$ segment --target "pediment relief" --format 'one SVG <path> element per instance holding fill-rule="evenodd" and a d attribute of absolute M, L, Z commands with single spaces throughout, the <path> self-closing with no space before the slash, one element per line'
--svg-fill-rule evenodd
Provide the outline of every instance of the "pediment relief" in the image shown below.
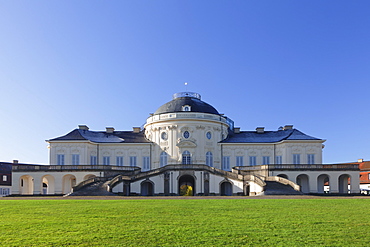
<path fill-rule="evenodd" d="M 190 140 L 180 140 L 180 141 L 176 146 L 181 148 L 184 147 L 184 148 L 189 147 L 197 147 L 196 143 Z"/>
<path fill-rule="evenodd" d="M 312 146 L 308 146 L 310 147 L 307 147 L 306 151 L 309 152 L 313 152 L 311 153 L 316 152 L 316 148 Z"/>

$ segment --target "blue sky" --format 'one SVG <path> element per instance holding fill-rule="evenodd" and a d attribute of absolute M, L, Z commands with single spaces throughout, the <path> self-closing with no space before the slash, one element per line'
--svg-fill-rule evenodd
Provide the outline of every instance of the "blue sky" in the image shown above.
<path fill-rule="evenodd" d="M 369 113 L 370 97 L 370 1 L 314 1 L 168 1 L 8 1 L 0 0 L 0 161 L 11 161 L 16 158 L 23 163 L 48 163 L 48 152 L 46 140 L 66 134 L 81 124 L 86 124 L 93 130 L 104 130 L 109 125 L 118 130 L 130 130 L 134 126 L 141 126 L 148 116 L 160 106 L 170 100 L 174 93 L 186 90 L 200 93 L 205 101 L 235 121 L 235 125 L 244 130 L 253 130 L 258 126 L 264 126 L 268 130 L 276 130 L 280 126 L 290 124 L 305 133 L 325 140 L 324 163 L 335 163 L 356 161 L 359 157 L 370 161 L 370 117 Z"/>

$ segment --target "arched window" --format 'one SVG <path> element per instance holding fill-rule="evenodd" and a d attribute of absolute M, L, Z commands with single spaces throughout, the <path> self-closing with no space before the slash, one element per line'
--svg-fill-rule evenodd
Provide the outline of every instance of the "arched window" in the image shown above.
<path fill-rule="evenodd" d="M 212 152 L 207 152 L 206 155 L 206 165 L 212 167 L 213 167 L 213 156 Z"/>
<path fill-rule="evenodd" d="M 162 152 L 160 155 L 160 167 L 166 166 L 167 164 L 167 154 L 166 152 Z"/>
<path fill-rule="evenodd" d="M 189 151 L 184 151 L 182 155 L 182 164 L 191 164 L 191 156 Z"/>

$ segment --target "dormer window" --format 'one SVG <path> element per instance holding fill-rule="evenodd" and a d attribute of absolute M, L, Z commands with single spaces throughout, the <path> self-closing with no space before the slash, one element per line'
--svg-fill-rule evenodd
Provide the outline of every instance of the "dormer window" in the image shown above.
<path fill-rule="evenodd" d="M 187 105 L 183 105 L 185 106 L 182 106 L 182 111 L 191 111 L 191 106 Z"/>

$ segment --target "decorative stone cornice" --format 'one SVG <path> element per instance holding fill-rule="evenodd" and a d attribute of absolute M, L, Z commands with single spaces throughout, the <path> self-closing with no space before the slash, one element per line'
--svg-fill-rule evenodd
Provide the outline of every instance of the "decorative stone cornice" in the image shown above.
<path fill-rule="evenodd" d="M 197 147 L 197 144 L 194 142 L 190 140 L 180 140 L 179 144 L 178 142 L 176 146 L 180 148 L 192 147 L 193 148 Z"/>

